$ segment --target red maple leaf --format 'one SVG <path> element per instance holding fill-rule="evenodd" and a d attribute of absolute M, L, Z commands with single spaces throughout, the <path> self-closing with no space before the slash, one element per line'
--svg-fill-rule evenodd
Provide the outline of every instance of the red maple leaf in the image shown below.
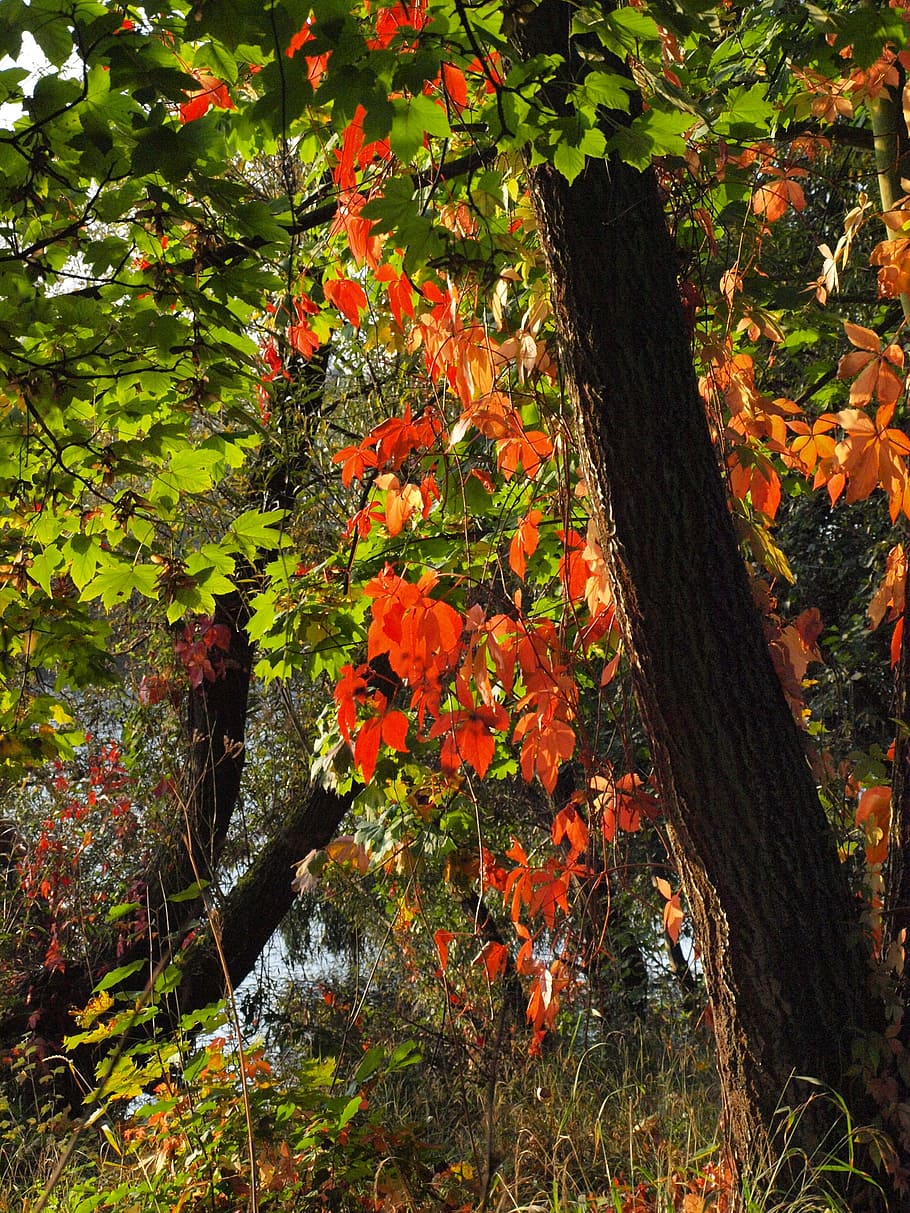
<path fill-rule="evenodd" d="M 544 516 L 538 509 L 530 509 L 518 525 L 515 534 L 510 543 L 508 560 L 510 566 L 520 579 L 524 580 L 526 568 L 526 557 L 533 555 L 539 544 L 539 524 Z"/>
<path fill-rule="evenodd" d="M 204 68 L 198 68 L 191 73 L 200 84 L 200 89 L 187 94 L 188 100 L 179 106 L 180 122 L 185 123 L 201 118 L 211 108 L 234 109 L 235 107 L 225 83 L 217 78 Z"/>
<path fill-rule="evenodd" d="M 368 302 L 364 289 L 358 282 L 345 278 L 328 279 L 323 285 L 324 293 L 327 301 L 335 306 L 355 328 L 359 328 L 362 314 L 367 308 Z"/>
<path fill-rule="evenodd" d="M 587 849 L 589 841 L 589 832 L 587 824 L 574 805 L 571 804 L 555 815 L 552 828 L 552 837 L 554 844 L 558 845 L 564 840 L 568 842 L 570 848 L 568 862 L 572 862 Z"/>
<path fill-rule="evenodd" d="M 484 778 L 495 753 L 494 730 L 501 731 L 508 727 L 509 717 L 500 704 L 494 702 L 489 705 L 473 705 L 469 690 L 459 682 L 459 700 L 463 706 L 459 709 L 443 713 L 434 724 L 429 733 L 430 738 L 444 737 L 440 753 L 440 764 L 446 773 L 453 773 L 465 762 L 474 768 L 480 778 Z"/>

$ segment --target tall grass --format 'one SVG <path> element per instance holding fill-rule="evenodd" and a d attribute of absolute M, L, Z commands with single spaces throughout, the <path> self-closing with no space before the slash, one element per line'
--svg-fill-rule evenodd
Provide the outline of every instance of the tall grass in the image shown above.
<path fill-rule="evenodd" d="M 473 1050 L 441 1035 L 421 1039 L 422 1062 L 364 1069 L 363 1040 L 357 1043 L 361 1069 L 324 1060 L 286 1055 L 272 1071 L 263 1060 L 250 1086 L 260 1208 L 264 1213 L 312 1210 L 371 1213 L 838 1213 L 842 1206 L 826 1192 L 830 1182 L 855 1169 L 852 1125 L 823 1157 L 806 1161 L 789 1151 L 785 1132 L 779 1152 L 734 1191 L 721 1144 L 719 1092 L 708 1034 L 669 1011 L 608 1030 L 580 1016 L 571 1032 L 550 1040 L 541 1057 L 531 1060 L 508 1035 Z M 159 1136 L 138 1120 L 99 1119 L 82 1140 L 47 1208 L 66 1213 L 148 1208 L 160 1213 L 244 1212 L 250 1208 L 249 1157 L 241 1103 L 229 1058 L 223 1071 L 208 1069 L 207 1085 L 190 1074 L 163 1103 Z M 0 1213 L 28 1213 L 66 1144 L 66 1123 L 18 1124 L 7 1114 L 0 1122 Z M 363 1095 L 363 1110 L 345 1121 L 350 1094 Z M 391 1031 L 381 1045 L 392 1057 L 396 1033 Z"/>

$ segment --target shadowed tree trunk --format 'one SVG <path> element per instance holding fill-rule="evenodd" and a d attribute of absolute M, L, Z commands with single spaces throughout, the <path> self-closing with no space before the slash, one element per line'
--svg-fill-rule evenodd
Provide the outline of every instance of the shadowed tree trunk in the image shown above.
<path fill-rule="evenodd" d="M 910 736 L 907 731 L 910 727 L 910 593 L 906 597 L 902 618 L 904 633 L 896 674 L 895 713 L 898 725 L 893 764 L 892 799 L 885 886 L 887 891 L 884 919 L 885 946 L 897 946 L 905 956 L 906 941 L 910 931 Z M 910 967 L 905 962 L 898 972 L 898 991 L 904 1014 L 900 1036 L 905 1045 L 910 1044 L 910 1025 L 906 1011 L 910 1001 Z"/>
<path fill-rule="evenodd" d="M 332 839 L 353 798 L 353 794 L 340 796 L 313 783 L 289 813 L 283 827 L 259 852 L 251 868 L 229 893 L 215 920 L 224 964 L 209 930 L 178 959 L 183 973 L 179 994 L 180 1009 L 184 1011 L 201 1007 L 222 997 L 228 985 L 235 988 L 252 970 L 272 935 L 290 909 L 297 895 L 292 886 L 293 867 L 311 851 L 324 848 Z"/>
<path fill-rule="evenodd" d="M 245 630 L 248 614 L 241 594 L 237 591 L 217 598 L 212 623 L 230 629 L 230 649 L 225 653 L 211 653 L 217 677 L 188 692 L 186 711 L 187 758 L 176 790 L 178 819 L 174 836 L 164 842 L 137 884 L 147 890 L 151 933 L 154 949 L 164 946 L 174 928 L 173 909 L 181 921 L 202 906 L 199 900 L 173 908 L 168 899 L 199 881 L 209 883 L 215 878 L 218 862 L 238 799 L 244 763 L 250 678 L 254 652 Z M 132 952 L 148 950 L 148 940 L 137 940 Z"/>
<path fill-rule="evenodd" d="M 741 1165 L 765 1156 L 780 1105 L 799 1104 L 815 1090 L 798 1077 L 811 1077 L 847 1096 L 860 1119 L 868 1112 L 864 1096 L 848 1076 L 853 1046 L 877 1021 L 866 992 L 865 948 L 848 888 L 795 725 L 773 669 L 740 555 L 693 368 L 689 338 L 679 301 L 675 258 L 652 171 L 641 173 L 615 158 L 591 161 L 572 185 L 548 163 L 529 168 L 530 191 L 549 271 L 552 300 L 590 498 L 610 565 L 621 625 L 665 806 L 670 839 L 694 922 L 712 1005 L 727 1131 Z M 518 55 L 569 54 L 564 73 L 578 77 L 587 69 L 570 48 L 571 4 L 545 0 L 514 27 Z M 796 1143 L 816 1149 L 833 1123 L 832 1107 L 823 1100 L 813 1102 L 797 1126 Z M 566 81 L 543 98 L 559 112 Z"/>

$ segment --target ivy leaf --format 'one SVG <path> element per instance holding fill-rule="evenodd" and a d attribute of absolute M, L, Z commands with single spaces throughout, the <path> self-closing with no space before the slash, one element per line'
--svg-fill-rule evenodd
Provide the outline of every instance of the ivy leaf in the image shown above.
<path fill-rule="evenodd" d="M 554 165 L 570 183 L 583 171 L 588 155 L 597 158 L 604 156 L 606 145 L 606 139 L 602 132 L 595 127 L 585 132 L 580 142 L 576 144 L 564 139 L 557 144 L 553 157 Z"/>
<path fill-rule="evenodd" d="M 94 986 L 94 992 L 98 993 L 113 987 L 141 969 L 148 963 L 144 960 L 140 959 L 114 969 L 105 974 Z M 131 909 L 131 906 L 127 906 L 127 910 Z M 119 910 L 123 907 L 114 907 Z"/>
<path fill-rule="evenodd" d="M 372 219 L 374 233 L 390 232 L 394 235 L 396 243 L 405 250 L 402 267 L 407 272 L 426 264 L 436 253 L 444 248 L 443 237 L 431 218 L 420 213 L 414 197 L 414 187 L 409 179 L 393 178 L 384 184 L 382 196 L 372 200 L 363 207 L 361 213 L 364 219 Z"/>
<path fill-rule="evenodd" d="M 575 90 L 576 104 L 584 105 L 584 99 L 613 111 L 629 111 L 630 97 L 636 90 L 634 82 L 627 77 L 612 72 L 592 71 L 586 76 L 582 85 Z"/>
<path fill-rule="evenodd" d="M 760 83 L 750 87 L 738 87 L 731 90 L 727 97 L 723 110 L 711 124 L 712 130 L 717 134 L 731 137 L 743 142 L 759 138 L 766 134 L 770 123 L 776 114 L 775 107 L 767 100 L 768 84 Z"/>
<path fill-rule="evenodd" d="M 595 33 L 605 48 L 624 60 L 628 52 L 640 52 L 642 44 L 658 42 L 660 38 L 660 29 L 653 18 L 639 8 L 625 7 L 598 17 L 592 21 L 584 15 L 574 18 L 572 25 L 572 33 L 579 34 Z"/>
<path fill-rule="evenodd" d="M 67 21 L 56 4 L 48 3 L 32 3 L 29 7 L 29 31 L 50 64 L 57 68 L 63 67 L 73 51 L 73 37 Z"/>
<path fill-rule="evenodd" d="M 445 110 L 435 101 L 421 94 L 413 97 L 395 99 L 392 103 L 394 112 L 389 139 L 392 150 L 402 163 L 410 163 L 428 136 L 446 138 L 452 133 Z"/>
<path fill-rule="evenodd" d="M 571 184 L 584 168 L 586 158 L 584 153 L 578 148 L 566 142 L 558 144 L 553 157 L 553 164 Z"/>
<path fill-rule="evenodd" d="M 245 512 L 233 521 L 229 529 L 228 540 L 237 540 L 240 550 L 273 550 L 288 545 L 290 538 L 275 525 L 284 519 L 286 511 L 276 510 L 261 512 L 253 509 Z"/>
<path fill-rule="evenodd" d="M 105 569 L 96 575 L 83 589 L 82 596 L 85 601 L 91 601 L 100 597 L 103 605 L 107 609 L 130 598 L 134 591 L 151 600 L 157 597 L 158 567 L 152 564 L 129 565 L 127 564 Z"/>
<path fill-rule="evenodd" d="M 695 121 L 691 114 L 680 111 L 665 111 L 652 109 L 636 118 L 628 128 L 619 128 L 614 134 L 609 145 L 618 152 L 623 161 L 643 172 L 655 156 L 667 154 L 685 156 L 687 147 L 683 134 L 692 127 Z"/>
<path fill-rule="evenodd" d="M 70 560 L 69 572 L 74 584 L 81 592 L 94 576 L 99 563 L 99 548 L 97 542 L 87 535 L 77 535 L 68 541 L 63 550 L 65 555 Z"/>

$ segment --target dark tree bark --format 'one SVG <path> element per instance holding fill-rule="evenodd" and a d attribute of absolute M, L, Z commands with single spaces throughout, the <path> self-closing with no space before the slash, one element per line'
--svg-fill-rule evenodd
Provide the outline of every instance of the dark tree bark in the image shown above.
<path fill-rule="evenodd" d="M 188 692 L 186 708 L 186 758 L 177 789 L 177 819 L 175 835 L 164 841 L 137 884 L 147 890 L 152 954 L 166 946 L 175 927 L 171 898 L 199 881 L 210 883 L 217 873 L 218 863 L 238 799 L 246 752 L 246 731 L 253 649 L 245 630 L 248 614 L 240 592 L 218 597 L 212 622 L 230 629 L 230 648 L 226 654 L 212 653 L 217 677 Z M 202 907 L 200 898 L 180 905 L 178 917 L 181 921 Z M 138 939 L 130 954 L 148 951 L 149 939 Z"/>
<path fill-rule="evenodd" d="M 530 191 L 549 272 L 565 377 L 575 410 L 578 439 L 591 501 L 609 561 L 621 625 L 666 810 L 669 837 L 694 921 L 712 1007 L 728 1135 L 740 1164 L 748 1166 L 767 1154 L 778 1109 L 801 1103 L 813 1090 L 797 1078 L 806 1075 L 847 1096 L 860 1120 L 869 1109 L 848 1075 L 852 1047 L 878 1021 L 867 994 L 864 940 L 797 729 L 774 672 L 737 544 L 699 393 L 676 281 L 676 260 L 652 171 L 641 173 L 616 159 L 590 161 L 572 186 L 548 163 L 529 168 Z M 514 27 L 517 54 L 569 54 L 566 74 L 582 75 L 585 63 L 572 55 L 569 33 L 572 6 L 564 0 L 545 0 Z M 831 1128 L 832 1106 L 815 1100 L 797 1124 L 797 1143 L 812 1150 Z M 554 86 L 542 100 L 558 111 L 565 91 Z"/>
<path fill-rule="evenodd" d="M 906 942 L 910 933 L 910 731 L 910 615 L 910 593 L 907 593 L 902 615 L 903 631 L 901 651 L 896 673 L 895 698 L 895 714 L 898 724 L 893 766 L 891 815 L 885 885 L 887 892 L 884 919 L 884 938 L 886 947 L 897 946 L 904 958 L 904 964 L 899 970 L 897 983 L 901 1006 L 910 1007 L 910 967 L 906 962 Z M 905 1009 L 900 1033 L 905 1045 L 910 1044 L 910 1023 Z"/>
<path fill-rule="evenodd" d="M 228 894 L 222 907 L 214 912 L 223 963 L 210 929 L 178 960 L 183 972 L 179 993 L 180 1011 L 202 1007 L 222 997 L 228 986 L 235 987 L 251 972 L 267 943 L 293 904 L 296 894 L 292 887 L 293 867 L 311 851 L 324 848 L 332 839 L 353 798 L 351 794 L 340 796 L 313 783 L 289 814 L 283 828 L 262 848 L 249 871 Z"/>

